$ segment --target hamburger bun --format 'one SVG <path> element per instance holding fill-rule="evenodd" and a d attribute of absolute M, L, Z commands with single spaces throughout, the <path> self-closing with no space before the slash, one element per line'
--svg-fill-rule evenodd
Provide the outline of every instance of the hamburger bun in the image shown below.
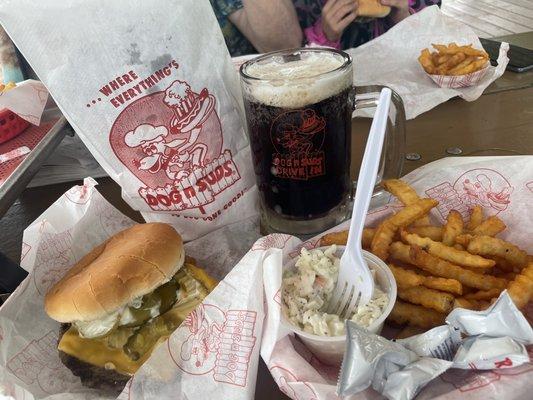
<path fill-rule="evenodd" d="M 62 323 L 77 321 L 92 321 L 104 318 L 114 313 L 135 299 L 149 293 L 171 279 L 183 265 L 185 256 L 182 238 L 170 225 L 162 223 L 148 223 L 136 225 L 118 233 L 91 251 L 70 269 L 63 278 L 52 287 L 45 297 L 45 310 L 50 317 Z"/>
<path fill-rule="evenodd" d="M 383 6 L 378 0 L 359 0 L 359 6 L 357 12 L 358 16 L 364 17 L 381 18 L 385 17 L 391 12 L 391 8 L 387 6 Z"/>

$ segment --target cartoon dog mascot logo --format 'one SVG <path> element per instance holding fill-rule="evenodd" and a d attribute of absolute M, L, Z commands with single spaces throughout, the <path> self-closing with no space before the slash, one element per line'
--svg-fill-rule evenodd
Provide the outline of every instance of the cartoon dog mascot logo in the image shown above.
<path fill-rule="evenodd" d="M 223 140 L 221 123 L 215 109 L 216 98 L 205 88 L 198 93 L 194 92 L 186 81 L 176 80 L 165 90 L 148 95 L 132 103 L 119 115 L 112 128 L 110 135 L 110 143 L 117 157 L 143 184 L 139 190 L 139 194 L 154 211 L 174 211 L 202 207 L 206 204 L 213 202 L 216 195 L 226 188 L 234 184 L 240 177 L 229 150 L 223 150 Z"/>

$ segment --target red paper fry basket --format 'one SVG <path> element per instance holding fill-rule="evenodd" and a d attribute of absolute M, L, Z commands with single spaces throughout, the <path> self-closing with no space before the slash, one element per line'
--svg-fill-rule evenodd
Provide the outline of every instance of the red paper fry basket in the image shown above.
<path fill-rule="evenodd" d="M 8 109 L 0 110 L 0 144 L 5 142 L 17 136 L 25 130 L 30 124 L 30 123 Z"/>

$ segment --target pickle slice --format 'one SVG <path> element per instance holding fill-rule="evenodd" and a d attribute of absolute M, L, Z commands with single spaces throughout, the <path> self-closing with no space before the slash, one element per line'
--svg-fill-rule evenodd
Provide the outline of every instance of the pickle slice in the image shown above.
<path fill-rule="evenodd" d="M 172 308 L 177 299 L 177 292 L 179 287 L 177 282 L 173 279 L 167 283 L 161 286 L 154 291 L 154 295 L 157 295 L 160 301 L 159 309 L 159 313 L 162 314 Z"/>
<path fill-rule="evenodd" d="M 170 336 L 174 330 L 178 328 L 190 312 L 196 308 L 208 294 L 208 290 L 199 282 L 194 279 L 187 273 L 185 269 L 181 269 L 172 279 L 179 284 L 178 299 L 168 311 L 154 318 L 146 323 L 130 337 L 124 347 L 125 353 L 133 360 L 137 360 L 143 356 L 146 352 L 150 351 L 160 338 Z"/>
<path fill-rule="evenodd" d="M 170 326 L 168 326 L 165 320 L 159 316 L 150 321 L 144 325 L 132 336 L 128 340 L 124 347 L 125 353 L 133 360 L 138 360 L 156 344 L 160 337 L 169 335 L 174 329 Z"/>
<path fill-rule="evenodd" d="M 103 337 L 98 340 L 104 343 L 109 347 L 114 349 L 118 349 L 122 348 L 127 342 L 130 337 L 135 333 L 136 329 L 129 327 L 119 327 L 110 332 L 108 335 Z"/>
<path fill-rule="evenodd" d="M 159 287 L 151 293 L 143 296 L 141 306 L 137 308 L 130 307 L 124 312 L 129 314 L 128 319 L 132 321 L 124 324 L 122 326 L 131 327 L 139 326 L 150 320 L 150 319 L 167 311 L 171 308 L 176 301 L 177 296 L 178 284 L 173 278 L 170 281 Z"/>

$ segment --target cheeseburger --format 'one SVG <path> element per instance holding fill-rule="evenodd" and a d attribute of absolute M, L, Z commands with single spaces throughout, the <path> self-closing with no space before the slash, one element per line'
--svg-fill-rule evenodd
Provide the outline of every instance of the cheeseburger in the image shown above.
<path fill-rule="evenodd" d="M 52 287 L 45 297 L 45 310 L 50 317 L 62 323 L 58 346 L 61 360 L 85 385 L 108 391 L 120 392 L 127 381 L 150 355 L 155 346 L 167 338 L 216 285 L 216 281 L 185 258 L 182 238 L 171 226 L 161 223 L 148 223 L 134 226 L 118 233 L 91 251 L 70 269 L 63 278 Z"/>
<path fill-rule="evenodd" d="M 379 0 L 359 0 L 359 5 L 357 11 L 358 16 L 364 17 L 375 18 L 382 18 L 387 16 L 391 12 L 391 8 L 387 6 L 382 5 Z"/>

